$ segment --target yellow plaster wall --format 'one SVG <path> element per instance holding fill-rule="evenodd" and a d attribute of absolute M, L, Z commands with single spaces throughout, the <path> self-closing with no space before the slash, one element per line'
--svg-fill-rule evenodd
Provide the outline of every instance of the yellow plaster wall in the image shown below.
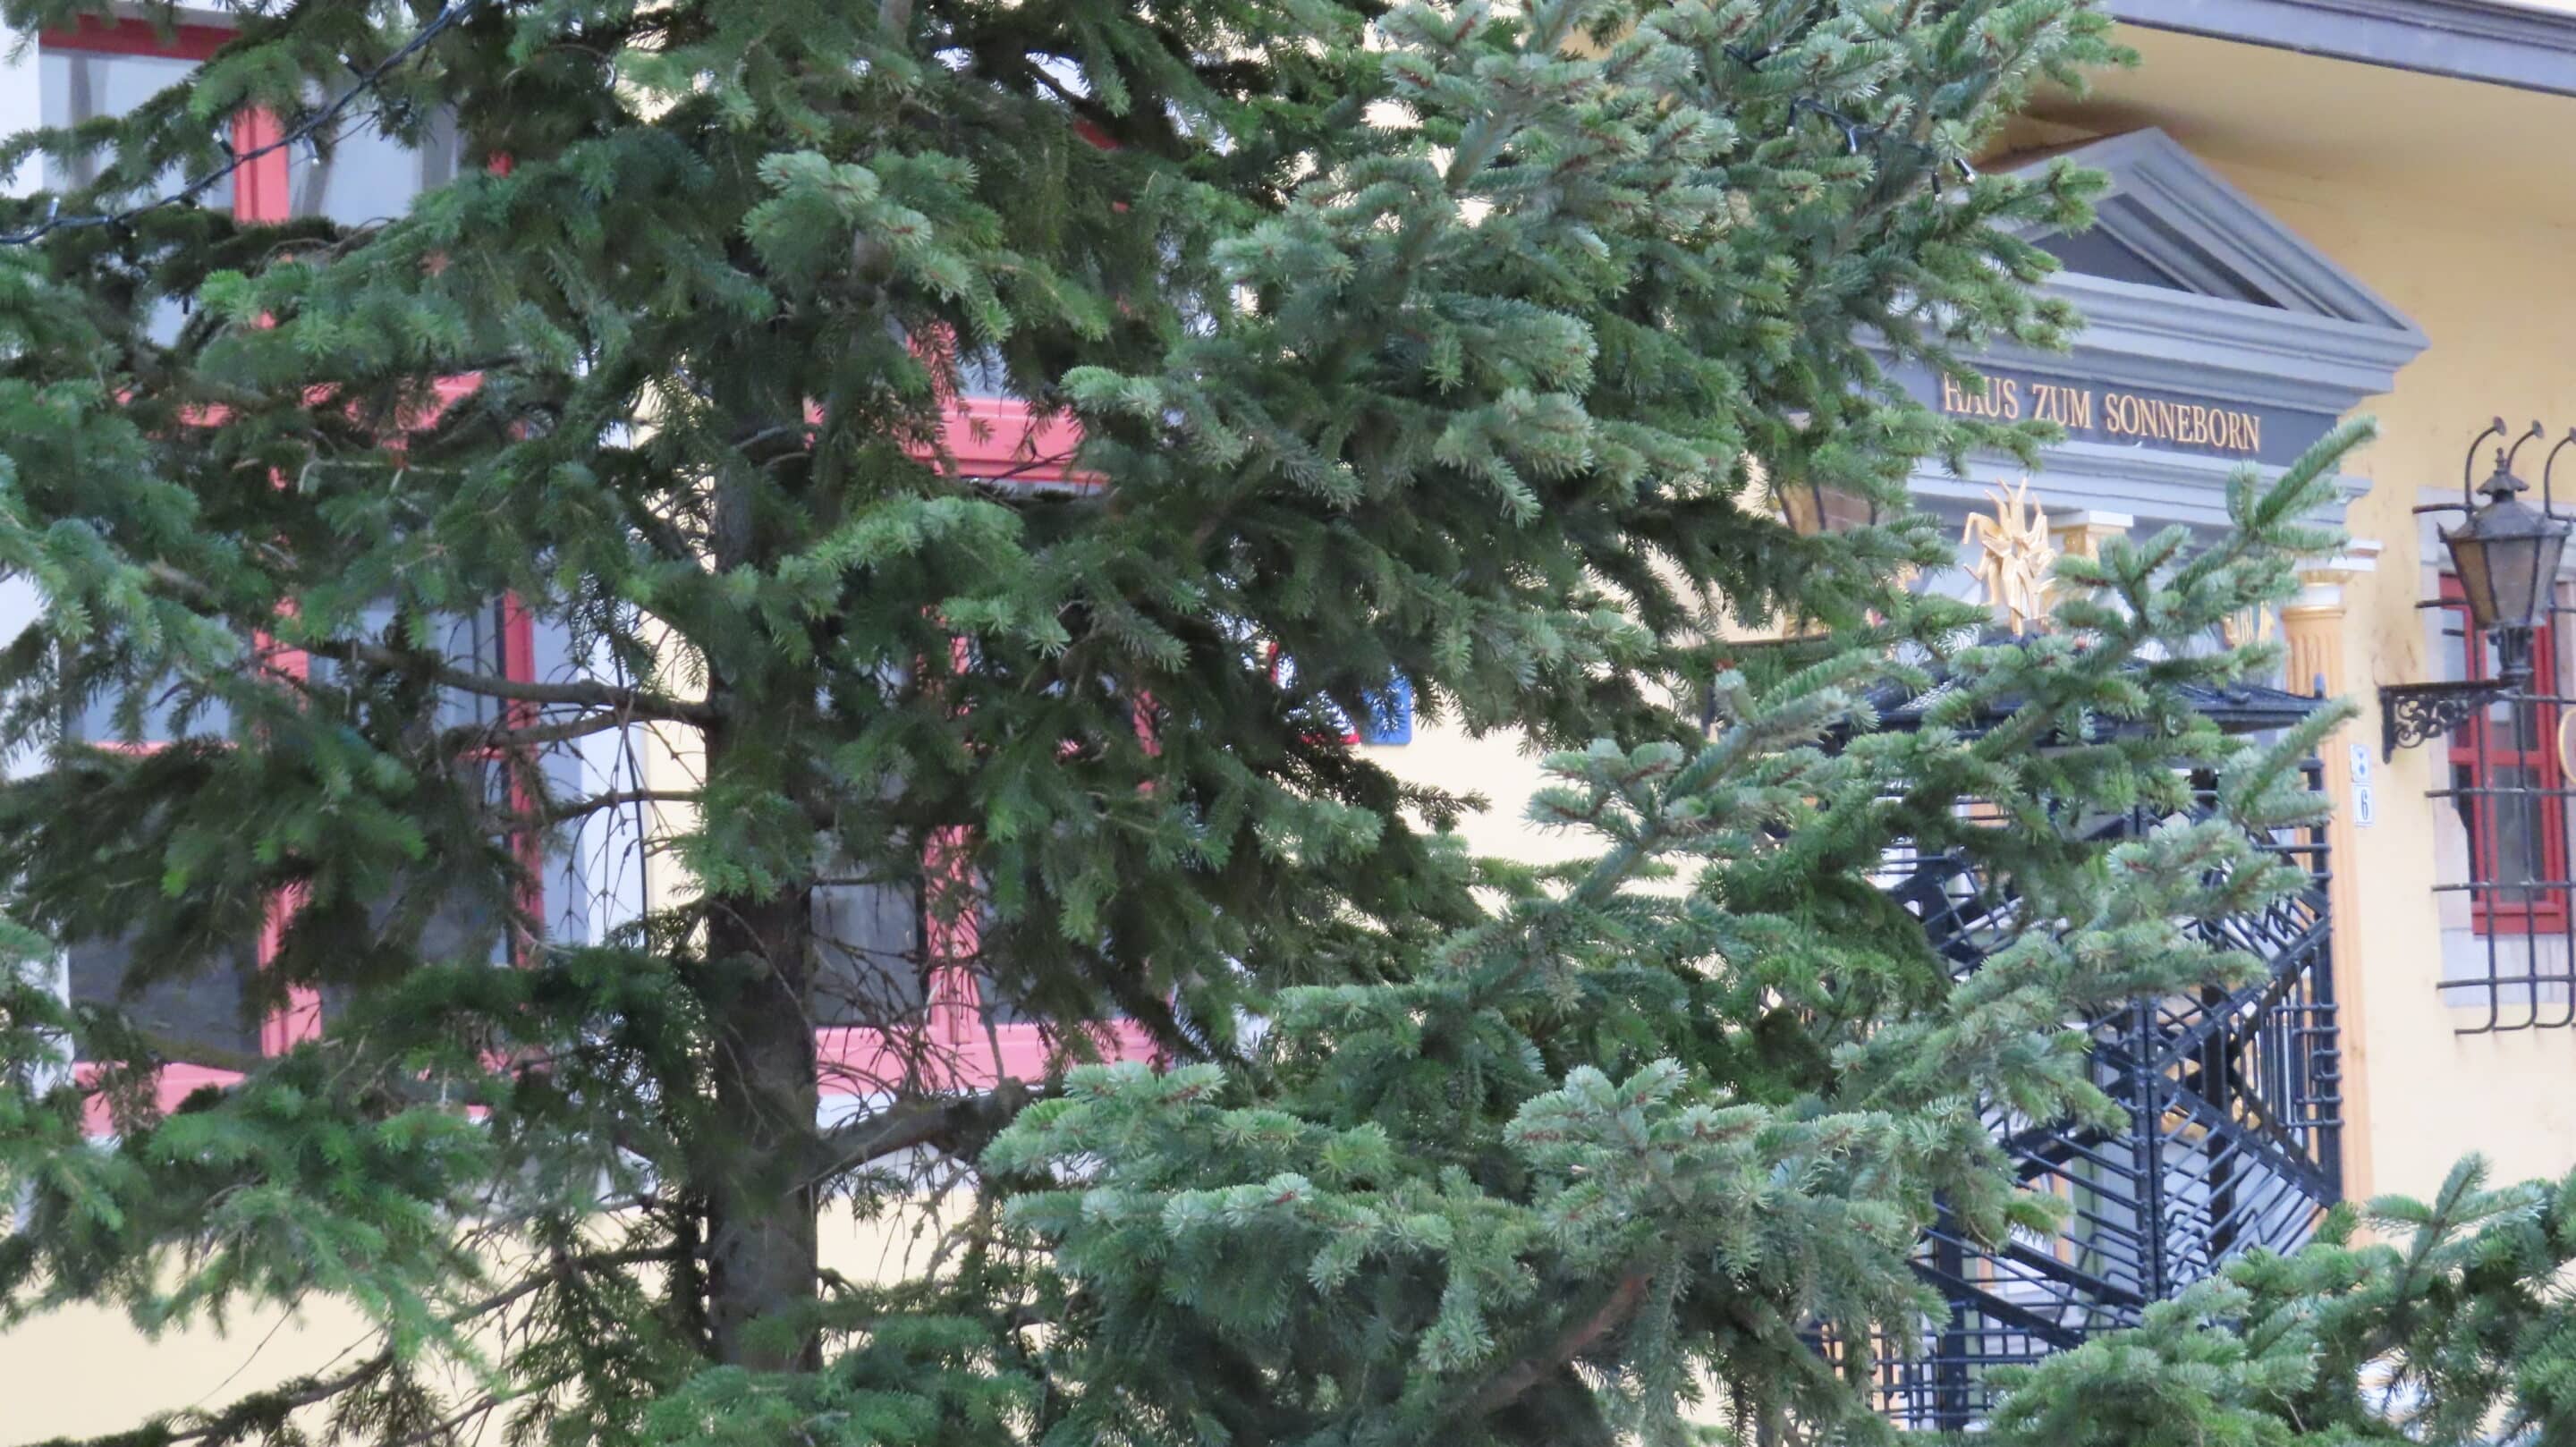
<path fill-rule="evenodd" d="M 213 1408 L 296 1377 L 345 1365 L 378 1348 L 362 1316 L 332 1302 L 297 1313 L 268 1310 L 238 1315 L 223 1333 L 206 1326 L 147 1339 L 119 1311 L 83 1308 L 47 1315 L 0 1336 L 0 1444 L 34 1443 L 61 1437 L 93 1436 L 132 1428 L 154 1413 Z M 843 1202 L 826 1213 L 821 1234 L 824 1265 L 855 1281 L 900 1279 L 926 1262 L 934 1223 L 927 1211 L 872 1222 L 856 1219 Z"/>
<path fill-rule="evenodd" d="M 2345 671 L 2356 700 L 2375 710 L 2372 685 L 2434 678 L 2415 605 L 2428 585 L 2414 505 L 2455 495 L 2466 442 L 2498 414 L 2518 430 L 2536 417 L 2557 433 L 2576 423 L 2576 301 L 2564 279 L 2576 239 L 2576 171 L 2561 140 L 2576 129 L 2576 100 L 2179 35 L 2122 28 L 2144 64 L 2100 79 L 2090 95 L 2044 97 L 2028 144 L 2158 125 L 2417 322 L 2431 346 L 2372 407 L 2384 435 L 2349 471 L 2374 483 L 2348 516 L 2353 534 L 2385 544 L 2376 572 L 2348 586 Z M 2423 796 L 2438 749 L 2417 749 L 2380 764 L 2375 712 L 2355 726 L 2372 755 L 2376 819 L 2336 867 L 2356 877 L 2358 957 L 2343 960 L 2348 1193 L 2428 1191 L 2463 1152 L 2486 1153 L 2504 1179 L 2565 1172 L 2576 1157 L 2576 1030 L 2462 1036 L 2457 1027 L 2484 1019 L 2443 1003 L 2434 862 L 2458 832 Z"/>
<path fill-rule="evenodd" d="M 2383 436 L 2346 470 L 2373 485 L 2348 514 L 2353 535 L 2385 544 L 2376 570 L 2348 585 L 2344 668 L 2357 702 L 2376 710 L 2371 685 L 2435 678 L 2415 604 L 2426 585 L 2413 506 L 2455 495 L 2464 445 L 2499 413 L 2518 429 L 2538 417 L 2557 435 L 2576 422 L 2576 290 L 2567 280 L 2576 245 L 2576 176 L 2563 158 L 2544 162 L 2518 141 L 2576 128 L 2576 103 L 2176 36 L 2135 34 L 2148 62 L 2092 100 L 2048 106 L 2049 123 L 2027 128 L 2034 143 L 2158 123 L 2195 147 L 2227 178 L 2416 321 L 2430 347 L 2371 407 Z M 2357 876 L 2356 950 L 2337 970 L 2344 1003 L 2348 1193 L 2428 1192 L 2464 1152 L 2489 1155 L 2501 1180 L 2563 1173 L 2576 1165 L 2576 1029 L 2460 1035 L 2486 1014 L 2442 1001 L 2435 859 L 2445 840 L 2426 792 L 2437 749 L 2414 749 L 2381 764 L 2373 710 L 2336 740 L 2369 746 L 2376 817 L 2336 867 Z M 1406 777 L 1488 796 L 1494 807 L 1463 826 L 1477 852 L 1556 858 L 1581 850 L 1582 841 L 1531 829 L 1519 809 L 1540 780 L 1536 761 L 1507 736 L 1471 741 L 1454 729 L 1424 728 L 1411 747 L 1378 751 Z M 2379 157 L 2335 116 L 2373 116 L 2380 127 L 2479 115 L 2509 108 L 2517 125 L 2491 151 L 2460 155 L 2437 181 L 2425 158 L 2408 151 Z"/>
<path fill-rule="evenodd" d="M 2371 185 L 2330 182 L 2234 163 L 2219 168 L 2292 228 L 2361 277 L 2426 330 L 2432 345 L 2373 406 L 2384 433 L 2350 471 L 2374 484 L 2349 514 L 2353 534 L 2385 543 L 2377 571 L 2349 587 L 2346 669 L 2361 702 L 2369 685 L 2435 678 L 2416 606 L 2425 586 L 2414 505 L 2455 496 L 2466 442 L 2499 413 L 2517 429 L 2539 417 L 2560 433 L 2576 421 L 2576 301 L 2563 282 L 2576 235 L 2557 225 L 2516 221 L 2509 206 L 2482 211 L 2408 204 Z M 2338 971 L 2348 1000 L 2345 1067 L 2366 1171 L 2351 1190 L 2425 1193 L 2463 1152 L 2487 1153 L 2504 1179 L 2566 1172 L 2576 1158 L 2576 1029 L 2461 1036 L 2456 1028 L 2486 1016 L 2442 1003 L 2434 879 L 2437 839 L 2430 770 L 2439 748 L 2407 749 L 2392 763 L 2376 762 L 2376 715 L 2364 719 L 2360 734 L 2374 747 L 2376 819 L 2337 867 L 2357 873 L 2362 957 Z"/>
<path fill-rule="evenodd" d="M 1418 723 L 1412 744 L 1366 748 L 1361 751 L 1407 780 L 1460 795 L 1483 797 L 1487 807 L 1463 817 L 1458 829 L 1471 853 L 1537 862 L 1553 862 L 1599 852 L 1595 842 L 1571 831 L 1542 829 L 1525 819 L 1527 801 L 1548 782 L 1540 766 L 1540 755 L 1526 749 L 1519 733 L 1498 732 L 1476 739 L 1452 723 Z"/>

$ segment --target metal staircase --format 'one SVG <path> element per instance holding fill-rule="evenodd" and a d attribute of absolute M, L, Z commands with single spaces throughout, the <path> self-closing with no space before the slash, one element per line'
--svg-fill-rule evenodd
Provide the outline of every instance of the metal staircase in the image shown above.
<path fill-rule="evenodd" d="M 2306 1240 L 2324 1207 L 2339 1199 L 2339 1068 L 2322 830 L 2262 841 L 2306 870 L 2308 886 L 2263 912 L 2202 925 L 2205 937 L 2263 960 L 2265 973 L 2242 989 L 2136 1002 L 2088 1021 L 2095 1081 L 2127 1110 L 2121 1128 L 2037 1126 L 1998 1112 L 1988 1122 L 2015 1160 L 2022 1184 L 2068 1202 L 2068 1226 L 2058 1235 L 1983 1247 L 1941 1221 L 1929 1234 L 1916 1267 L 1945 1297 L 1946 1312 L 1875 1344 L 1877 1406 L 1900 1426 L 1953 1430 L 1971 1427 L 1992 1403 L 1991 1368 L 2025 1362 L 2139 1320 L 2145 1306 L 2213 1273 L 2230 1257 L 2255 1246 L 2287 1251 Z M 1972 972 L 2015 932 L 2017 902 L 1957 858 L 1895 855 L 1887 859 L 1880 882 L 1916 916 L 1960 977 Z M 2103 827 L 2104 838 L 2145 830 L 2161 821 L 2132 816 Z"/>

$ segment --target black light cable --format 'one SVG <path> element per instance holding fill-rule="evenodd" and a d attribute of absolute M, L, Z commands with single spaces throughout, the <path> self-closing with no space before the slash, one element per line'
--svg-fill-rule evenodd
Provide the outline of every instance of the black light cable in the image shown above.
<path fill-rule="evenodd" d="M 225 165 L 189 181 L 183 188 L 117 211 L 61 215 L 59 197 L 43 221 L 18 232 L 0 233 L 0 246 L 30 245 L 53 233 L 105 226 L 123 227 L 139 216 L 164 207 L 189 203 L 251 162 L 308 141 L 336 123 L 359 98 L 373 92 L 382 79 L 477 7 L 482 0 L 451 0 L 412 37 L 358 77 L 356 82 L 278 137 L 248 151 L 234 153 Z"/>

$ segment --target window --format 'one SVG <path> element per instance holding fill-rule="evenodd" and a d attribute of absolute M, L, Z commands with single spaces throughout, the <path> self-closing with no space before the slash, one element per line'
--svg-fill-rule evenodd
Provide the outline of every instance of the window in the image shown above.
<path fill-rule="evenodd" d="M 1363 719 L 1355 725 L 1338 705 L 1321 699 L 1313 705 L 1321 711 L 1325 727 L 1347 744 L 1394 746 L 1411 744 L 1413 732 L 1414 695 L 1410 681 L 1399 674 L 1391 675 L 1385 688 L 1368 691 L 1362 695 Z M 1263 647 L 1272 683 L 1282 690 L 1294 690 L 1297 682 L 1295 661 L 1272 643 Z"/>
<path fill-rule="evenodd" d="M 46 127 L 71 127 L 90 120 L 123 115 L 189 75 L 198 61 L 188 55 L 85 48 L 119 35 L 121 31 L 83 29 L 59 43 L 49 35 L 38 57 L 39 118 Z M 68 173 L 47 177 L 52 190 L 74 189 L 95 183 L 101 166 L 94 155 L 69 163 Z M 230 209 L 236 202 L 232 177 L 227 177 L 205 192 L 203 206 Z M 184 185 L 187 178 L 174 169 L 159 180 L 169 190 Z M 221 31 L 200 40 L 207 51 L 220 42 Z"/>
<path fill-rule="evenodd" d="M 964 348 L 955 366 L 956 395 L 947 402 L 940 448 L 956 463 L 959 476 L 1014 487 L 1086 490 L 1098 480 L 1075 473 L 1070 464 L 1080 439 L 1079 429 L 1067 415 L 1038 413 L 1028 402 L 1009 395 L 1007 370 L 998 352 L 989 347 Z M 927 350 L 945 351 L 953 344 L 942 337 L 923 339 Z"/>
<path fill-rule="evenodd" d="M 257 939 L 245 939 L 233 963 L 128 990 L 131 943 L 120 938 L 74 941 L 66 962 L 72 997 L 83 1003 L 117 1004 L 181 1056 L 196 1047 L 217 1058 L 285 1049 L 317 1028 L 321 1001 L 301 994 L 268 1020 L 250 1019 L 251 976 L 273 958 L 295 904 L 281 897 Z M 303 147 L 259 157 L 209 187 L 198 204 L 226 208 L 242 223 L 275 223 L 297 215 L 327 215 L 346 224 L 401 210 L 413 195 L 453 173 L 453 133 L 422 152 L 409 152 L 361 118 L 347 125 L 328 160 Z M 126 113 L 183 79 L 232 37 L 227 26 L 189 23 L 166 34 L 142 20 L 84 21 L 39 36 L 38 109 L 42 124 L 59 127 Z M 175 689 L 140 699 L 139 715 L 126 716 L 122 697 L 103 694 L 64 723 L 67 738 L 122 752 L 149 752 L 185 736 L 222 738 L 230 723 L 220 707 L 195 707 Z M 522 678 L 535 663 L 531 646 L 509 647 L 502 609 L 459 620 L 449 648 L 464 661 Z M 490 923 L 456 901 L 433 905 L 425 947 L 471 949 L 468 938 L 490 933 Z M 238 152 L 273 141 L 278 123 L 266 113 L 243 112 L 225 125 L 221 142 Z M 92 184 L 99 172 L 95 157 L 45 179 L 57 190 Z M 165 1095 L 221 1078 L 221 1072 L 183 1066 L 165 1080 Z M 183 319 L 177 302 L 163 302 L 150 330 L 164 340 L 176 335 Z M 306 674 L 313 661 L 291 653 L 270 656 L 269 663 L 290 676 Z M 462 714 L 487 702 L 462 698 L 442 701 L 442 714 Z M 175 167 L 155 184 L 174 191 L 189 178 Z"/>
<path fill-rule="evenodd" d="M 258 967 L 262 941 L 243 939 L 233 959 L 197 972 L 128 988 L 134 948 L 129 938 L 77 940 L 64 951 L 70 998 L 77 1004 L 116 1007 L 132 1024 L 149 1033 L 161 1051 L 183 1058 L 198 1052 L 210 1058 L 225 1059 L 261 1053 L 264 1022 L 250 1017 L 252 974 Z"/>
<path fill-rule="evenodd" d="M 446 184 L 456 176 L 463 158 L 460 138 L 450 116 L 435 117 L 421 145 L 416 148 L 389 134 L 363 109 L 352 109 L 319 147 L 293 146 L 288 155 L 288 206 L 293 217 L 320 217 L 351 229 L 403 216 L 414 196 Z M 354 75 L 335 83 L 334 94 L 355 83 Z"/>
<path fill-rule="evenodd" d="M 353 108 L 318 146 L 297 145 L 256 158 L 208 188 L 198 204 L 229 209 L 240 222 L 276 222 L 317 215 L 351 227 L 400 215 L 413 197 L 453 178 L 463 152 L 451 118 L 440 116 L 418 148 L 386 134 L 363 103 Z M 232 37 L 232 28 L 219 24 L 182 24 L 166 35 L 145 21 L 83 19 L 78 25 L 43 31 L 38 40 L 39 115 L 44 126 L 61 126 L 126 113 L 184 78 Z M 278 120 L 267 112 L 245 111 L 233 117 L 219 140 L 236 153 L 272 143 L 279 134 Z M 57 190 L 89 184 L 97 176 L 94 161 L 46 179 Z M 189 179 L 173 171 L 161 183 L 173 191 Z"/>
<path fill-rule="evenodd" d="M 127 937 L 74 941 L 67 950 L 68 989 L 76 1002 L 118 1005 L 184 1060 L 193 1049 L 211 1060 L 282 1051 L 317 1031 L 327 1001 L 303 990 L 265 1019 L 252 1018 L 253 980 L 276 956 L 299 903 L 290 891 L 269 901 L 265 926 L 232 954 L 187 977 L 129 988 L 134 949 Z M 298 145 L 255 158 L 208 187 L 196 204 L 228 208 L 238 222 L 273 223 L 317 215 L 350 227 L 399 216 L 417 194 L 452 180 L 464 152 L 451 117 L 436 118 L 418 147 L 388 135 L 361 105 L 316 147 Z M 129 112 L 185 78 L 233 37 L 229 25 L 191 23 L 164 30 L 145 21 L 86 18 L 38 36 L 38 113 L 42 125 L 65 126 Z M 521 681 L 578 674 L 569 631 L 505 599 L 446 619 L 435 645 L 454 665 Z M 421 878 L 373 906 L 379 924 L 402 914 L 428 958 L 509 957 L 528 943 L 509 928 L 504 903 Z M 121 753 L 150 753 L 184 738 L 221 740 L 231 731 L 225 712 L 171 688 L 139 698 L 139 711 L 114 694 L 97 697 L 62 723 L 67 740 Z M 536 881 L 517 904 L 547 932 L 585 938 L 591 925 L 583 855 L 528 832 L 508 839 Z M 494 803 L 522 810 L 532 803 L 533 767 L 558 794 L 581 794 L 585 761 L 570 750 L 523 764 L 494 755 L 467 764 L 482 771 Z M 511 724 L 522 706 L 450 690 L 437 700 L 436 724 Z M 280 123 L 266 112 L 244 111 L 223 124 L 220 144 L 237 153 L 274 142 Z M 334 665 L 288 650 L 267 650 L 264 662 L 284 676 L 331 687 Z M 166 1105 L 197 1086 L 231 1079 L 226 1070 L 184 1062 L 165 1071 L 160 1090 Z M 100 173 L 96 159 L 44 177 L 54 190 L 90 185 Z M 218 164 L 211 151 L 203 164 L 174 167 L 154 184 L 171 192 Z M 164 341 L 176 335 L 183 319 L 177 302 L 165 302 L 151 328 Z M 463 377 L 440 392 L 451 400 L 474 384 Z M 387 608 L 368 620 L 377 636 L 393 616 Z"/>
<path fill-rule="evenodd" d="M 1409 681 L 1399 676 L 1391 680 L 1389 687 L 1368 697 L 1368 716 L 1355 741 L 1378 746 L 1406 745 L 1412 743 L 1414 706 L 1413 691 Z"/>
<path fill-rule="evenodd" d="M 184 24 L 166 39 L 146 22 L 85 19 L 75 27 L 44 32 L 40 37 L 37 70 L 39 119 L 46 127 L 68 127 L 99 118 L 124 115 L 183 79 L 232 35 L 228 27 Z M 207 188 L 198 205 L 229 210 L 243 221 L 284 219 L 261 210 L 280 196 L 283 156 L 263 157 Z M 98 180 L 99 157 L 88 156 L 68 164 L 49 160 L 45 184 L 56 191 L 83 188 Z M 274 135 L 273 124 L 264 114 L 246 113 L 232 119 L 220 140 L 235 150 L 257 147 Z M 147 333 L 165 345 L 177 337 L 186 318 L 182 305 L 166 297 L 156 304 Z M 190 179 L 174 167 L 155 182 L 164 191 L 176 191 Z"/>
<path fill-rule="evenodd" d="M 2557 748 L 2564 709 L 2558 697 L 2558 641 L 2554 615 L 2533 641 L 2533 682 L 2523 694 L 2493 704 L 2447 736 L 2450 796 L 2467 832 L 2472 926 L 2479 935 L 2563 934 L 2568 928 L 2567 792 Z M 2497 677 L 2500 667 L 2492 641 L 2474 638 L 2456 578 L 2442 579 L 2444 677 L 2469 680 Z"/>
<path fill-rule="evenodd" d="M 812 1016 L 818 1025 L 831 1028 L 884 1029 L 919 1018 L 930 1001 L 924 904 L 918 880 L 836 880 L 815 887 L 809 906 L 816 958 Z"/>
<path fill-rule="evenodd" d="M 274 1054 L 315 1033 L 327 1002 L 300 990 L 284 1010 L 263 1022 L 249 1019 L 250 974 L 273 960 L 298 905 L 281 895 L 259 940 L 245 941 L 236 965 L 127 990 L 131 948 L 124 940 L 76 940 L 67 953 L 72 996 L 78 1002 L 117 1005 L 173 1047 L 211 1046 L 216 1058 L 262 1051 Z M 528 945 L 507 928 L 506 909 L 495 900 L 417 876 L 371 909 L 377 923 L 415 932 L 424 959 L 507 958 Z M 549 666 L 544 643 L 561 643 L 562 628 L 539 623 L 506 599 L 445 621 L 437 631 L 440 652 L 451 665 L 525 682 L 563 672 Z M 228 721 L 218 708 L 180 712 L 158 702 L 143 711 L 140 732 L 117 722 L 117 697 L 111 693 L 65 722 L 66 739 L 122 753 L 148 753 L 189 737 L 200 741 L 224 738 Z M 535 878 L 518 907 L 545 927 L 580 934 L 586 900 L 578 855 L 552 856 L 543 838 L 531 833 L 509 840 Z M 520 768 L 495 755 L 465 764 L 481 771 L 494 806 L 523 811 L 532 805 L 531 784 Z M 436 704 L 438 726 L 507 725 L 509 704 L 452 690 Z M 318 691 L 327 691 L 352 677 L 329 661 L 282 649 L 267 654 L 266 664 L 286 677 L 306 677 Z M 558 793 L 576 791 L 578 758 L 534 760 Z M 371 614 L 366 631 L 381 638 L 393 622 L 390 608 Z"/>

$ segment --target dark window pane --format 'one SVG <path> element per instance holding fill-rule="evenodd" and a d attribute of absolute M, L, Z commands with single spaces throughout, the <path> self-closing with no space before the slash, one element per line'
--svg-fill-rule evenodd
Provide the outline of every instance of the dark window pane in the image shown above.
<path fill-rule="evenodd" d="M 970 349 L 960 357 L 957 370 L 959 395 L 963 397 L 992 399 L 1008 397 L 1008 374 L 999 352 L 991 347 Z"/>
<path fill-rule="evenodd" d="M 129 938 L 76 943 L 67 951 L 70 992 L 75 1003 L 118 1007 L 130 1021 L 154 1034 L 161 1049 L 176 1059 L 191 1060 L 191 1047 L 210 1047 L 219 1057 L 257 1054 L 260 1046 L 260 1024 L 249 1009 L 250 989 L 256 967 L 256 949 L 245 946 L 232 961 L 214 964 L 189 975 L 157 980 L 127 993 L 127 974 L 133 963 L 133 947 Z"/>
<path fill-rule="evenodd" d="M 379 603 L 365 608 L 349 634 L 358 641 L 383 644 L 389 642 L 388 633 L 392 626 L 393 612 L 390 604 Z M 344 684 L 344 665 L 335 659 L 316 656 L 308 658 L 307 673 L 309 684 L 316 689 L 338 686 Z"/>
<path fill-rule="evenodd" d="M 995 1025 L 1038 1024 L 1077 1018 L 1084 1008 L 1083 1001 L 1087 992 L 1088 1007 L 1103 1022 L 1123 1021 L 1131 1017 L 1100 989 L 1069 993 L 1061 990 L 1032 1006 L 1025 978 L 1017 982 L 998 979 L 978 962 L 972 973 L 983 1018 Z M 989 902 L 982 906 L 982 921 L 978 932 L 979 948 L 1000 959 L 1011 948 L 1007 930 Z M 1104 937 L 1088 965 L 1088 973 L 1095 978 L 1120 967 L 1117 940 Z M 1026 928 L 1025 922 L 1010 928 Z"/>
<path fill-rule="evenodd" d="M 2546 811 L 2542 796 L 2530 791 L 2539 787 L 2535 769 L 2520 765 L 2495 765 L 2486 770 L 2485 786 L 2491 791 L 2481 802 L 2486 803 L 2488 880 L 2502 886 L 2528 884 L 2545 878 L 2540 831 Z M 2539 898 L 2537 891 L 2503 888 L 2492 892 L 2493 903 L 2514 908 L 2527 908 Z"/>
<path fill-rule="evenodd" d="M 2486 712 L 2490 747 L 2532 748 L 2534 721 L 2530 707 L 2509 697 L 2490 705 Z M 2504 677 L 2504 671 L 2500 645 L 2494 638 L 2483 639 L 2480 677 L 2492 679 Z"/>
<path fill-rule="evenodd" d="M 812 892 L 811 917 L 817 955 L 813 1011 L 818 1026 L 889 1027 L 918 1016 L 927 998 L 921 909 L 916 889 L 910 882 L 820 885 Z"/>
<path fill-rule="evenodd" d="M 501 608 L 495 603 L 438 624 L 436 636 L 440 655 L 451 667 L 472 672 L 499 675 L 505 673 Z M 447 688 L 440 699 L 440 724 L 446 727 L 497 723 L 502 717 L 503 701 L 486 696 Z"/>
<path fill-rule="evenodd" d="M 333 969 L 338 983 L 324 983 L 319 991 L 325 1026 L 340 1019 L 360 982 L 383 982 L 399 974 L 401 966 L 414 958 L 431 965 L 509 963 L 510 911 L 489 891 L 454 887 L 440 893 L 419 877 L 397 882 L 391 891 L 364 903 L 362 933 L 324 946 L 335 951 Z"/>
<path fill-rule="evenodd" d="M 497 675 L 504 674 L 502 606 L 496 603 L 432 621 L 428 631 L 434 653 L 449 666 L 472 672 Z M 453 689 L 441 689 L 437 722 L 442 727 L 495 723 L 502 717 L 502 701 Z M 381 603 L 365 610 L 354 632 L 362 642 L 409 650 L 415 640 L 408 627 L 397 628 L 392 606 Z M 342 666 L 331 659 L 311 658 L 307 675 L 315 689 L 334 687 L 342 677 Z"/>
<path fill-rule="evenodd" d="M 2507 706 L 2506 726 L 2497 730 L 2499 737 L 2509 739 L 2511 747 L 2519 751 L 2528 752 L 2538 749 L 2542 744 L 2541 706 L 2527 701 L 2519 701 Z"/>
<path fill-rule="evenodd" d="M 996 1025 L 1032 1023 L 1039 1018 L 1013 993 L 980 967 L 974 971 L 974 981 L 984 1018 Z M 999 930 L 998 917 L 988 903 L 983 908 L 977 936 L 979 944 L 994 940 Z"/>
<path fill-rule="evenodd" d="M 489 896 L 474 892 L 452 891 L 435 903 L 428 918 L 420 925 L 418 955 L 432 964 L 473 962 L 499 964 L 508 962 L 509 910 Z"/>

